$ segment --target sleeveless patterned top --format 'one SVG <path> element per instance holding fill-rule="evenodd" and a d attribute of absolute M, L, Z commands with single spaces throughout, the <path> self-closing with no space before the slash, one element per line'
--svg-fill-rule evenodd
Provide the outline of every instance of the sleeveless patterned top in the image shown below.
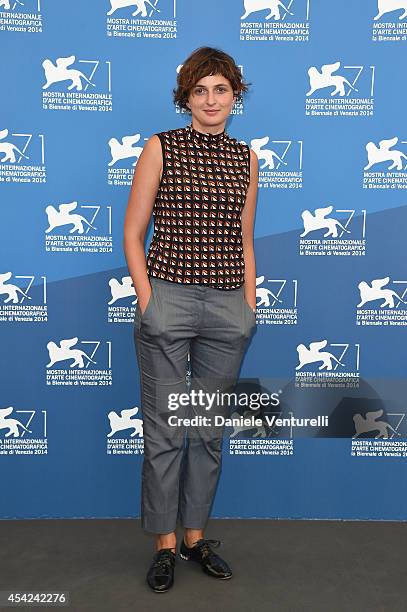
<path fill-rule="evenodd" d="M 228 135 L 226 130 L 218 134 L 203 133 L 194 129 L 191 125 L 158 133 L 162 145 L 163 161 L 163 173 L 153 208 L 154 232 L 147 254 L 147 275 L 179 283 L 207 285 L 220 289 L 232 290 L 243 285 L 245 268 L 243 254 L 241 216 L 250 180 L 250 148 Z"/>

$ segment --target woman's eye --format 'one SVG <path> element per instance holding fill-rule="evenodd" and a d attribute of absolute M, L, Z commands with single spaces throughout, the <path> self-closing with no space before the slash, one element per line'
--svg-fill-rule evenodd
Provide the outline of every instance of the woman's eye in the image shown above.
<path fill-rule="evenodd" d="M 227 90 L 225 88 L 221 87 L 216 89 L 220 92 L 223 93 Z M 204 93 L 204 90 L 200 89 L 198 89 L 194 91 L 196 92 L 194 93 L 199 94 Z"/>

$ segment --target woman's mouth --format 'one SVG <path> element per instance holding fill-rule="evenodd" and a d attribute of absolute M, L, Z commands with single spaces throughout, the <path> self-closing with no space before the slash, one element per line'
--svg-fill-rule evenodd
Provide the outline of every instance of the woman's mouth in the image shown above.
<path fill-rule="evenodd" d="M 207 110 L 203 111 L 210 115 L 213 115 L 217 113 L 219 111 L 214 109 L 213 109 L 211 110 Z"/>

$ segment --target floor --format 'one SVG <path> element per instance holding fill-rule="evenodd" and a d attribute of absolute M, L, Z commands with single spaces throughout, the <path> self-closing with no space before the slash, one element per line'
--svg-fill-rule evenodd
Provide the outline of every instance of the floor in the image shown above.
<path fill-rule="evenodd" d="M 232 580 L 220 581 L 206 575 L 196 563 L 177 558 L 174 587 L 166 593 L 155 593 L 146 585 L 145 576 L 154 551 L 154 535 L 143 532 L 138 519 L 48 520 L 0 520 L 0 590 L 70 591 L 70 611 L 125 612 L 132 610 L 178 612 L 185 610 L 222 612 L 243 610 L 305 612 L 395 612 L 407 610 L 407 591 L 406 568 L 407 532 L 405 523 L 391 522 L 210 519 L 204 537 L 220 539 L 223 543 L 215 551 L 226 559 L 234 572 Z"/>

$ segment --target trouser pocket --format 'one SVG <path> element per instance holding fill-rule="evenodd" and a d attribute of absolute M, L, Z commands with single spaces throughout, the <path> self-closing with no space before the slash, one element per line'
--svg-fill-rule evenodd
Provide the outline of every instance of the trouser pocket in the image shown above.
<path fill-rule="evenodd" d="M 244 292 L 242 292 L 242 299 L 243 299 L 246 310 L 247 311 L 248 311 L 250 316 L 253 323 L 253 324 L 256 323 L 256 315 L 252 308 L 248 303 L 245 297 Z"/>
<path fill-rule="evenodd" d="M 151 290 L 150 296 L 146 307 L 143 313 L 141 310 L 140 305 L 138 299 L 136 306 L 136 316 L 135 320 L 137 329 L 140 331 L 142 325 L 143 325 L 149 320 L 154 304 L 154 288 L 153 283 L 150 282 Z"/>
<path fill-rule="evenodd" d="M 153 301 L 153 288 L 151 284 L 151 291 L 149 299 L 146 307 L 144 311 L 145 312 L 142 312 L 139 304 L 139 301 L 137 301 L 137 306 L 139 310 L 139 315 L 142 322 L 148 314 L 151 309 Z"/>

